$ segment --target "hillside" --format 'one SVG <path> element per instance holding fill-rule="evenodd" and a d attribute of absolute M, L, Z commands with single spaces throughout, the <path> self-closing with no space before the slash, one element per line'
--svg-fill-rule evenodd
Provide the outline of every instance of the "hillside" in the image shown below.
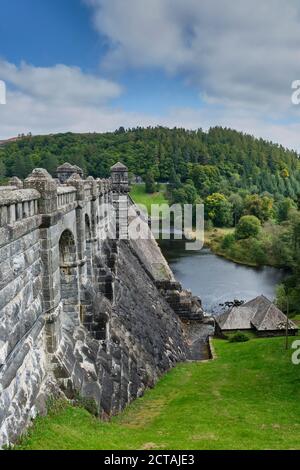
<path fill-rule="evenodd" d="M 124 450 L 133 449 L 189 449 L 299 449 L 300 435 L 300 383 L 298 367 L 293 365 L 291 360 L 292 350 L 284 351 L 284 338 L 253 339 L 247 343 L 232 344 L 224 341 L 214 341 L 219 359 L 206 363 L 193 363 L 179 365 L 162 379 L 156 387 L 134 403 L 122 414 L 108 423 L 99 422 L 83 409 L 69 406 L 55 407 L 46 418 L 38 418 L 28 436 L 23 441 L 20 449 L 103 449 L 107 450 L 120 449 Z"/>
<path fill-rule="evenodd" d="M 132 173 L 144 177 L 151 172 L 156 180 L 183 183 L 193 175 L 196 188 L 201 194 L 206 196 L 216 191 L 225 192 L 231 189 L 242 188 L 259 193 L 265 191 L 294 198 L 300 190 L 300 176 L 298 155 L 278 145 L 231 130 L 218 127 L 212 128 L 206 133 L 200 129 L 195 131 L 157 127 L 144 129 L 140 128 L 129 130 L 120 129 L 114 133 L 94 134 L 62 134 L 47 136 L 28 136 L 6 145 L 0 149 L 0 177 L 13 176 L 26 177 L 35 166 L 44 167 L 53 174 L 57 165 L 66 161 L 83 167 L 87 173 L 97 177 L 107 177 L 111 166 L 119 159 L 124 162 Z"/>

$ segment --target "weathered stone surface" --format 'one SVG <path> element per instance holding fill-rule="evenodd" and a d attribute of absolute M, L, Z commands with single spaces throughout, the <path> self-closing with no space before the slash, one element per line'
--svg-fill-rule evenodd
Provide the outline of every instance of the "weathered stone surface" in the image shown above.
<path fill-rule="evenodd" d="M 108 239 L 114 232 L 112 215 L 103 211 L 103 205 L 113 202 L 122 221 L 116 233 L 125 234 L 127 213 L 124 209 L 128 191 L 128 173 L 126 167 L 117 164 L 112 170 L 113 180 L 82 180 L 82 170 L 64 164 L 57 172 L 63 183 L 66 177 L 76 173 L 66 184 L 58 185 L 44 169 L 37 169 L 24 181 L 24 191 L 21 183 L 15 180 L 11 189 L 0 192 L 0 446 L 16 440 L 36 414 L 46 412 L 46 402 L 49 395 L 64 395 L 71 399 L 78 393 L 96 402 L 100 416 L 104 418 L 120 411 L 132 400 L 141 395 L 147 387 L 152 387 L 161 375 L 179 361 L 185 360 L 189 353 L 181 322 L 174 309 L 181 313 L 198 315 L 201 305 L 176 282 L 155 241 L 132 242 Z M 122 210 L 117 209 L 122 197 Z"/>

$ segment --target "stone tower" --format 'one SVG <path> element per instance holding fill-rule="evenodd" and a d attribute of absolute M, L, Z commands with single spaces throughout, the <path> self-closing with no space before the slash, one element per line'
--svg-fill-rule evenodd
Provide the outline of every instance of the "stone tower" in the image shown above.
<path fill-rule="evenodd" d="M 128 168 L 123 164 L 119 162 L 118 161 L 111 169 L 112 184 L 112 188 L 116 193 L 123 194 L 127 195 L 129 191 L 128 170 Z"/>
<path fill-rule="evenodd" d="M 128 239 L 128 194 L 130 190 L 129 186 L 128 173 L 128 168 L 122 163 L 119 162 L 111 168 L 112 188 L 112 197 L 113 203 L 116 213 L 116 230 L 118 239 Z"/>
<path fill-rule="evenodd" d="M 78 174 L 82 179 L 84 175 L 84 174 L 82 169 L 75 165 L 71 165 L 70 163 L 64 163 L 64 164 L 58 167 L 56 173 L 56 175 L 62 185 L 63 184 L 74 174 Z"/>

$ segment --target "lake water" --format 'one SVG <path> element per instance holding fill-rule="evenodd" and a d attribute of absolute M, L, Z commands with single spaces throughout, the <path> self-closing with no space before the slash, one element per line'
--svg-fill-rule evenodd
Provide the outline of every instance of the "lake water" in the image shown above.
<path fill-rule="evenodd" d="M 185 251 L 185 242 L 170 240 L 170 241 L 160 241 L 161 248 L 172 269 L 177 280 L 181 282 L 184 288 L 192 290 L 193 294 L 199 296 L 202 300 L 204 310 L 208 313 L 213 313 L 217 314 L 222 312 L 224 308 L 219 305 L 229 301 L 239 300 L 248 301 L 262 294 L 271 300 L 275 299 L 275 291 L 276 285 L 282 281 L 286 275 L 284 271 L 269 267 L 257 269 L 236 264 L 214 254 L 207 248 L 200 251 Z"/>

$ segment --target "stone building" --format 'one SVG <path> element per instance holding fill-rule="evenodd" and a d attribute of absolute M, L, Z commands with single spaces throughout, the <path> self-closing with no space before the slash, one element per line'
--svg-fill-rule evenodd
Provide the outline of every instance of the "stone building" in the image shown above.
<path fill-rule="evenodd" d="M 58 183 L 44 169 L 35 169 L 23 183 L 13 178 L 10 186 L 0 192 L 0 447 L 16 440 L 36 414 L 45 412 L 46 401 L 50 395 L 70 397 L 77 393 L 95 400 L 100 416 L 104 417 L 120 412 L 130 401 L 142 395 L 145 389 L 154 385 L 160 376 L 178 362 L 189 358 L 189 350 L 182 320 L 192 320 L 201 325 L 202 313 L 200 302 L 177 283 L 154 238 L 132 241 L 127 239 L 128 209 L 130 205 L 127 168 L 120 164 L 112 168 L 112 178 L 105 180 L 89 178 L 84 181 L 82 172 L 69 165 L 58 168 Z M 113 205 L 114 211 L 106 210 Z M 117 230 L 112 229 L 116 221 Z"/>

